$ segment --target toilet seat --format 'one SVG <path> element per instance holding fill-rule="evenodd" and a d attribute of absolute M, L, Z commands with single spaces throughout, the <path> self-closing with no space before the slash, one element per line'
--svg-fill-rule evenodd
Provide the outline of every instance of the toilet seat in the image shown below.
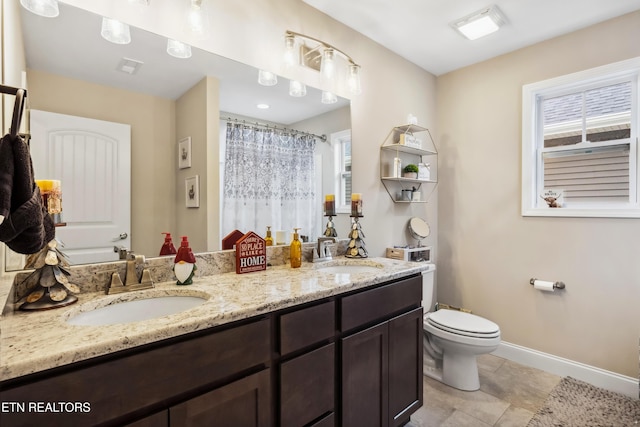
<path fill-rule="evenodd" d="M 454 310 L 444 309 L 428 313 L 424 316 L 424 324 L 440 330 L 448 332 L 456 335 L 475 338 L 491 339 L 500 337 L 500 330 L 497 324 L 479 316 Z"/>

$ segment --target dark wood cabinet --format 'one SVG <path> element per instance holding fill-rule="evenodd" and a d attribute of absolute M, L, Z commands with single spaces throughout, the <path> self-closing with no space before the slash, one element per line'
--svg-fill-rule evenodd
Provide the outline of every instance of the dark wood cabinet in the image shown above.
<path fill-rule="evenodd" d="M 0 402 L 88 402 L 89 410 L 64 413 L 1 413 L 0 421 L 3 427 L 42 425 L 55 426 L 86 425 L 142 427 L 194 426 L 317 427 L 399 426 L 408 421 L 410 416 L 422 403 L 422 342 L 421 275 L 405 278 L 229 324 L 0 383 Z"/>
<path fill-rule="evenodd" d="M 186 401 L 169 409 L 169 426 L 174 427 L 197 427 L 201 426 L 214 427 L 240 426 L 245 427 L 266 427 L 271 425 L 270 372 L 265 370 L 246 377 Z"/>
<path fill-rule="evenodd" d="M 393 427 L 402 425 L 409 421 L 411 414 L 421 406 L 423 401 L 422 382 L 422 332 L 421 281 L 417 277 L 343 298 L 342 304 L 342 327 L 352 332 L 341 339 L 341 424 L 346 427 L 370 426 Z M 358 331 L 358 325 L 366 327 Z"/>

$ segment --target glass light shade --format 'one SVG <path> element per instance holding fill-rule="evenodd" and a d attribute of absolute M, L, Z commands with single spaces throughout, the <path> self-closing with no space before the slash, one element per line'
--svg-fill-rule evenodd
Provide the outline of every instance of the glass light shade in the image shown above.
<path fill-rule="evenodd" d="M 285 35 L 285 40 L 284 63 L 286 67 L 291 67 L 296 64 L 295 39 L 295 35 Z"/>
<path fill-rule="evenodd" d="M 203 40 L 209 38 L 209 27 L 208 8 L 205 0 L 187 0 L 188 2 L 185 23 L 185 30 L 197 40 Z"/>
<path fill-rule="evenodd" d="M 192 55 L 191 46 L 189 45 L 173 39 L 167 39 L 167 53 L 172 56 L 178 58 L 183 59 L 190 58 Z"/>
<path fill-rule="evenodd" d="M 291 80 L 290 83 L 289 88 L 289 92 L 290 96 L 297 97 L 302 97 L 306 95 L 306 85 L 296 80 Z"/>
<path fill-rule="evenodd" d="M 131 41 L 129 26 L 117 20 L 104 17 L 103 16 L 102 21 L 101 36 L 105 39 L 113 43 L 118 44 L 129 44 Z"/>
<path fill-rule="evenodd" d="M 347 84 L 349 90 L 352 94 L 357 95 L 361 94 L 362 90 L 361 91 L 360 70 L 360 65 L 350 64 L 349 67 Z"/>
<path fill-rule="evenodd" d="M 20 0 L 20 3 L 23 7 L 31 12 L 40 16 L 53 18 L 59 16 L 59 11 L 58 4 L 57 0 Z"/>
<path fill-rule="evenodd" d="M 324 104 L 332 104 L 337 102 L 337 97 L 334 93 L 327 91 L 323 91 L 322 94 L 321 98 L 321 102 Z"/>
<path fill-rule="evenodd" d="M 259 70 L 258 81 L 259 84 L 265 86 L 272 86 L 277 84 L 277 75 L 269 71 L 263 70 Z"/>
<path fill-rule="evenodd" d="M 321 64 L 321 73 L 324 78 L 328 80 L 333 79 L 335 72 L 335 64 L 334 59 L 335 53 L 334 49 L 330 48 L 324 48 Z"/>

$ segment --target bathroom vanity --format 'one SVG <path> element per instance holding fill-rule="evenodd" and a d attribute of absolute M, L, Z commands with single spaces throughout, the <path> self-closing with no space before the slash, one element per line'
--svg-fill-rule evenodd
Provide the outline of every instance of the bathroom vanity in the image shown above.
<path fill-rule="evenodd" d="M 422 342 L 421 273 L 425 265 L 381 258 L 364 261 L 377 267 L 355 273 L 325 271 L 310 263 L 295 271 L 286 266 L 270 267 L 264 272 L 241 275 L 229 273 L 198 278 L 195 284 L 182 291 L 211 295 L 206 303 L 178 314 L 129 324 L 98 326 L 71 326 L 64 320 L 81 310 L 99 305 L 112 296 L 83 294 L 77 307 L 38 313 L 5 313 L 3 319 L 0 401 L 24 404 L 24 411 L 14 409 L 0 414 L 3 426 L 33 425 L 228 426 L 398 426 L 407 422 L 411 414 L 422 405 Z M 171 283 L 161 283 L 148 295 L 169 293 L 178 288 Z"/>

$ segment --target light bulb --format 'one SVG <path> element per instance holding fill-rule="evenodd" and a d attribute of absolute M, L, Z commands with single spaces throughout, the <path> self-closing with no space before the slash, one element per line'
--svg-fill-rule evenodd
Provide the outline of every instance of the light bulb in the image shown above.
<path fill-rule="evenodd" d="M 285 46 L 284 59 L 284 63 L 286 67 L 290 67 L 294 66 L 296 62 L 295 43 L 295 35 L 285 35 Z"/>
<path fill-rule="evenodd" d="M 103 16 L 102 21 L 101 36 L 105 39 L 113 43 L 118 44 L 129 44 L 131 41 L 130 31 L 128 25 L 117 20 L 104 17 Z"/>
<path fill-rule="evenodd" d="M 269 71 L 264 70 L 260 69 L 259 72 L 258 78 L 258 82 L 260 85 L 267 86 L 272 86 L 277 84 L 277 75 Z"/>
<path fill-rule="evenodd" d="M 349 67 L 347 84 L 350 92 L 355 95 L 360 95 L 362 91 L 361 89 L 360 72 L 360 66 L 355 64 L 350 64 Z"/>
<path fill-rule="evenodd" d="M 327 91 L 323 91 L 322 94 L 321 98 L 321 102 L 324 104 L 332 104 L 337 102 L 337 97 L 334 93 Z"/>
<path fill-rule="evenodd" d="M 321 67 L 321 73 L 325 80 L 329 80 L 333 79 L 335 72 L 335 64 L 334 60 L 335 52 L 333 48 L 325 48 L 322 58 Z"/>
<path fill-rule="evenodd" d="M 290 96 L 298 97 L 302 97 L 306 95 L 306 85 L 296 80 L 291 80 L 290 83 L 289 88 L 289 92 Z"/>
<path fill-rule="evenodd" d="M 190 58 L 192 55 L 191 46 L 189 45 L 173 39 L 167 39 L 167 53 L 172 56 L 178 58 L 183 59 Z"/>
<path fill-rule="evenodd" d="M 188 3 L 185 23 L 187 32 L 189 32 L 196 40 L 203 40 L 209 37 L 208 9 L 205 0 L 188 0 Z"/>
<path fill-rule="evenodd" d="M 20 0 L 20 4 L 26 9 L 35 14 L 40 16 L 53 18 L 59 16 L 59 11 L 58 4 L 57 0 Z"/>

